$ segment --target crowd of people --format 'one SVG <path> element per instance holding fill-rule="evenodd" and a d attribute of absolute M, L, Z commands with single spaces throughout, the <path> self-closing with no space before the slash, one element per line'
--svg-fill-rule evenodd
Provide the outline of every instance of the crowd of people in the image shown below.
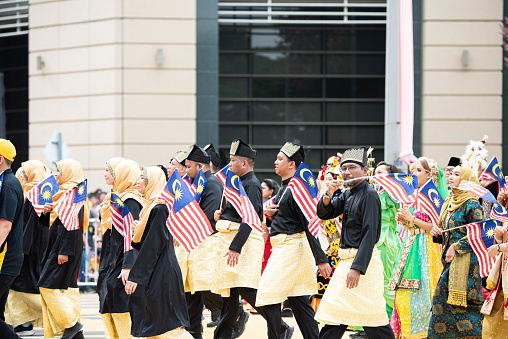
<path fill-rule="evenodd" d="M 221 163 L 220 155 L 211 144 L 202 148 L 194 145 L 173 155 L 167 167 L 161 165 L 142 167 L 133 160 L 116 157 L 105 162 L 105 182 L 113 191 L 100 197 L 98 192 L 77 210 L 66 204 L 68 193 L 83 183 L 85 177 L 80 163 L 72 159 L 57 161 L 53 175 L 59 187 L 50 202 L 44 204 L 39 213 L 26 194 L 52 174 L 39 160 L 24 161 L 15 176 L 10 168 L 17 152 L 9 140 L 0 139 L 0 236 L 0 337 L 9 339 L 32 333 L 34 327 L 43 327 L 45 337 L 84 338 L 78 283 L 83 257 L 89 253 L 84 236 L 90 218 L 101 219 L 96 236 L 101 236 L 100 263 L 97 281 L 100 313 L 109 338 L 203 338 L 203 307 L 211 309 L 214 338 L 232 339 L 243 335 L 250 314 L 240 299 L 249 304 L 251 311 L 266 319 L 268 339 L 289 339 L 295 330 L 283 320 L 282 313 L 288 311 L 293 315 L 304 338 L 341 339 L 348 327 L 357 330 L 353 338 L 508 338 L 507 266 L 508 240 L 507 224 L 495 228 L 495 244 L 489 248 L 489 255 L 498 259 L 488 278 L 482 279 L 477 258 L 468 239 L 466 229 L 456 227 L 489 218 L 492 203 L 458 188 L 462 181 L 477 183 L 491 191 L 501 204 L 508 206 L 507 194 L 494 181 L 478 179 L 487 165 L 485 142 L 472 142 L 463 157 L 451 157 L 444 171 L 432 158 L 420 157 L 408 169 L 417 178 L 419 189 L 431 180 L 444 203 L 437 222 L 419 206 L 402 204 L 368 178 L 400 172 L 396 166 L 383 161 L 373 167 L 368 148 L 356 147 L 331 157 L 316 180 L 309 178 L 309 185 L 318 185 L 320 193 L 315 213 L 320 220 L 322 232 L 316 237 L 309 229 L 310 221 L 291 183 L 300 165 L 306 161 L 304 147 L 288 141 L 274 157 L 275 172 L 280 178 L 280 185 L 274 179 L 258 180 L 254 172 L 257 151 L 240 139 L 232 141 L 227 165 L 242 186 L 249 203 L 263 224 L 264 234 L 253 228 L 235 202 L 225 197 L 223 183 L 218 176 Z M 190 186 L 202 172 L 206 180 L 197 203 L 214 231 L 189 253 L 175 238 L 167 225 L 171 207 L 161 194 L 175 170 Z M 127 206 L 132 219 L 132 233 L 118 226 L 117 206 Z M 69 228 L 66 213 L 76 213 L 77 227 Z"/>

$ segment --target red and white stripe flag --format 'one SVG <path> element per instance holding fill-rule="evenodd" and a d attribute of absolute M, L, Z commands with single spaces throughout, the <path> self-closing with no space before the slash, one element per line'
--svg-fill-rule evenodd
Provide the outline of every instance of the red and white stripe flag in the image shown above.
<path fill-rule="evenodd" d="M 487 277 L 489 274 L 495 263 L 496 258 L 491 258 L 488 254 L 488 249 L 494 242 L 494 232 L 495 228 L 498 224 L 498 222 L 492 219 L 488 219 L 477 223 L 473 223 L 467 226 L 467 236 L 470 244 L 479 261 L 480 271 L 481 277 Z"/>
<path fill-rule="evenodd" d="M 134 221 L 131 212 L 122 200 L 116 193 L 112 192 L 110 200 L 110 207 L 112 226 L 123 236 L 124 242 L 124 252 L 127 252 L 133 249 L 131 242 L 132 240 L 132 225 Z"/>
<path fill-rule="evenodd" d="M 68 231 L 76 230 L 80 228 L 79 218 L 78 214 L 86 202 L 87 194 L 87 178 L 85 180 L 73 188 L 68 190 L 65 194 L 63 198 L 55 208 L 55 210 L 60 220 L 64 226 Z M 88 225 L 84 226 L 88 228 Z"/>

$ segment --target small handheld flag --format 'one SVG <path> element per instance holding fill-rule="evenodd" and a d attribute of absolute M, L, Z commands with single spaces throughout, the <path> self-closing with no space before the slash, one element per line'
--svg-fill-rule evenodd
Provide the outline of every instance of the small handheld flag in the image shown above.
<path fill-rule="evenodd" d="M 402 202 L 406 204 L 412 204 L 414 201 L 414 197 L 411 196 L 415 191 L 418 187 L 418 178 L 414 175 L 409 174 L 391 173 L 393 174 L 374 176 L 372 177 L 374 181 L 383 187 L 388 193 L 392 199 L 397 202 Z"/>
<path fill-rule="evenodd" d="M 111 218 L 112 224 L 119 233 L 123 236 L 124 240 L 124 253 L 133 249 L 131 244 L 132 238 L 132 230 L 133 218 L 131 213 L 129 209 L 118 195 L 112 191 L 110 199 L 110 204 Z"/>
<path fill-rule="evenodd" d="M 505 191 L 507 188 L 507 184 L 504 176 L 499 165 L 497 158 L 494 156 L 491 160 L 479 179 L 482 180 L 492 180 L 497 181 L 499 189 L 499 191 Z"/>
<path fill-rule="evenodd" d="M 266 217 L 266 213 L 268 206 L 270 206 L 274 204 L 274 198 L 276 197 L 272 197 L 272 198 L 266 201 L 263 205 L 263 213 Z"/>
<path fill-rule="evenodd" d="M 442 205 L 443 207 L 444 200 L 441 196 L 437 188 L 432 180 L 428 180 L 418 192 L 416 202 L 416 208 L 430 216 L 430 220 L 431 219 L 434 226 L 438 226 Z"/>
<path fill-rule="evenodd" d="M 264 232 L 263 227 L 258 215 L 253 206 L 242 185 L 241 179 L 234 173 L 231 170 L 227 172 L 224 191 L 226 198 L 233 206 L 237 212 L 242 218 L 242 222 L 247 224 L 260 233 Z"/>
<path fill-rule="evenodd" d="M 78 215 L 81 209 L 86 202 L 87 196 L 87 179 L 86 179 L 73 188 L 68 190 L 61 201 L 56 207 L 55 210 L 60 220 L 64 226 L 68 231 L 76 230 L 80 228 Z"/>
<path fill-rule="evenodd" d="M 194 194 L 196 193 L 195 186 L 193 186 L 191 182 L 191 178 L 187 175 L 189 174 L 185 174 L 182 178 L 184 181 L 188 189 Z"/>
<path fill-rule="evenodd" d="M 192 185 L 193 189 L 195 192 L 194 194 L 196 202 L 200 203 L 199 202 L 200 200 L 202 195 L 206 189 L 207 185 L 207 181 L 204 174 L 202 170 L 200 170 L 194 181 Z"/>
<path fill-rule="evenodd" d="M 467 227 L 467 236 L 472 248 L 478 259 L 480 268 L 480 273 L 481 277 L 487 277 L 495 263 L 496 258 L 491 258 L 488 254 L 488 248 L 494 244 L 494 234 L 496 226 L 500 226 L 498 220 L 489 219 L 472 224 Z"/>
<path fill-rule="evenodd" d="M 59 191 L 59 186 L 56 181 L 53 175 L 50 176 L 31 189 L 27 194 L 27 198 L 31 203 L 34 209 L 39 216 L 41 215 L 45 204 L 48 203 L 52 203 L 52 197 Z"/>
<path fill-rule="evenodd" d="M 508 210 L 498 202 L 491 192 L 485 188 L 473 182 L 462 180 L 459 185 L 458 189 L 467 191 L 475 195 L 492 203 L 493 204 L 490 216 L 492 218 L 504 222 L 508 222 Z"/>
<path fill-rule="evenodd" d="M 226 166 L 215 174 L 215 175 L 221 182 L 224 187 L 226 180 L 226 178 L 227 174 L 229 170 L 229 165 L 226 165 Z"/>
<path fill-rule="evenodd" d="M 163 190 L 160 196 L 160 198 L 168 202 L 169 215 L 166 224 L 169 230 L 178 243 L 183 246 L 186 251 L 190 253 L 194 249 L 207 237 L 213 232 L 210 222 L 196 201 L 194 195 L 187 187 L 184 181 L 180 176 L 178 172 L 174 171 Z"/>

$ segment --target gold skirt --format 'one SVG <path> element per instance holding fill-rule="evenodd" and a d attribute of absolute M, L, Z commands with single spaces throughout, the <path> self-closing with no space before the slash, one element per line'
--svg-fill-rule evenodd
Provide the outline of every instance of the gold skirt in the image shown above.
<path fill-rule="evenodd" d="M 25 293 L 12 290 L 9 290 L 9 293 L 6 305 L 6 310 L 5 314 L 7 322 L 13 324 L 14 327 L 30 322 L 33 327 L 43 327 L 43 319 L 41 298 L 40 294 Z"/>
<path fill-rule="evenodd" d="M 375 247 L 367 271 L 365 275 L 360 275 L 358 286 L 352 289 L 346 288 L 346 279 L 354 259 L 355 258 L 341 259 L 333 275 L 323 296 L 315 317 L 316 320 L 322 324 L 339 325 L 383 326 L 389 324 L 385 306 L 385 301 L 383 296 L 384 288 L 384 283 L 383 266 L 380 257 L 380 251 Z"/>
<path fill-rule="evenodd" d="M 312 295 L 317 294 L 316 267 L 314 258 L 306 236 L 305 232 L 290 235 L 284 234 L 280 234 L 270 238 L 272 246 L 272 252 L 265 269 L 260 279 L 256 300 L 256 306 L 271 305 L 283 302 L 288 297 L 295 296 Z"/>
<path fill-rule="evenodd" d="M 218 233 L 208 236 L 197 248 L 196 248 L 189 254 L 187 262 L 187 277 L 184 291 L 193 293 L 196 291 L 208 291 L 212 289 L 212 278 L 214 270 L 214 264 L 216 245 L 218 238 Z"/>
<path fill-rule="evenodd" d="M 148 337 L 145 338 L 147 339 L 193 339 L 192 335 L 186 331 L 184 327 L 183 326 L 172 330 L 160 335 Z"/>
<path fill-rule="evenodd" d="M 131 339 L 131 321 L 129 312 L 124 313 L 109 313 L 101 314 L 104 324 L 106 328 L 106 337 L 109 339 Z"/>
<path fill-rule="evenodd" d="M 48 289 L 40 287 L 44 328 L 44 337 L 51 337 L 62 335 L 65 329 L 74 326 L 78 321 L 81 322 L 80 296 L 78 288 L 58 289 Z"/>
<path fill-rule="evenodd" d="M 189 253 L 187 253 L 183 246 L 179 245 L 175 245 L 174 250 L 175 248 L 175 253 L 181 270 L 184 288 L 186 286 L 186 282 L 188 270 L 188 261 Z M 186 287 L 185 292 L 189 292 Z"/>
<path fill-rule="evenodd" d="M 262 236 L 254 230 L 250 233 L 249 237 L 243 247 L 237 264 L 233 267 L 227 265 L 227 257 L 224 256 L 237 233 L 240 224 L 225 220 L 219 220 L 216 225 L 216 228 L 219 232 L 215 254 L 215 261 L 212 288 L 212 292 L 219 293 L 223 297 L 229 297 L 230 293 L 229 289 L 236 287 L 244 287 L 257 289 L 261 273 L 262 261 L 264 249 L 264 242 Z"/>
<path fill-rule="evenodd" d="M 497 339 L 508 338 L 508 320 L 504 320 L 504 305 L 506 301 L 502 290 L 500 290 L 497 295 L 493 306 L 490 315 L 485 315 L 482 326 L 482 339 Z"/>

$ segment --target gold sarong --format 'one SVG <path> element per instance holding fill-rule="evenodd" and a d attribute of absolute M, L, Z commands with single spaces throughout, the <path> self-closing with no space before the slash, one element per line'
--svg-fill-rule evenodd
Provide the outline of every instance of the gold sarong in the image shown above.
<path fill-rule="evenodd" d="M 58 289 L 48 289 L 40 287 L 44 328 L 44 337 L 51 337 L 62 335 L 65 329 L 74 326 L 78 321 L 81 322 L 80 296 L 78 288 Z"/>
<path fill-rule="evenodd" d="M 6 321 L 9 321 L 15 327 L 30 322 L 33 327 L 43 327 L 43 319 L 41 298 L 40 294 L 25 293 L 12 290 L 9 290 L 9 293 L 6 305 Z"/>
<path fill-rule="evenodd" d="M 341 258 L 324 294 L 316 314 L 315 319 L 324 325 L 346 325 L 377 326 L 383 326 L 389 324 L 385 306 L 385 301 L 383 296 L 384 286 L 383 266 L 380 257 L 380 251 L 375 247 L 366 274 L 360 276 L 359 282 L 357 288 L 349 289 L 346 286 L 346 279 L 355 257 L 345 259 Z"/>
<path fill-rule="evenodd" d="M 272 246 L 272 252 L 264 271 L 260 279 L 256 300 L 256 306 L 271 305 L 281 303 L 288 297 L 295 296 L 312 295 L 317 294 L 316 267 L 313 255 L 305 233 L 305 232 L 290 235 L 284 234 L 280 234 L 270 238 Z"/>
<path fill-rule="evenodd" d="M 187 277 L 185 285 L 185 291 L 193 294 L 197 291 L 208 291 L 212 289 L 212 279 L 214 271 L 214 264 L 216 245 L 218 238 L 218 232 L 208 237 L 189 254 L 187 262 Z"/>
<path fill-rule="evenodd" d="M 188 259 L 189 255 L 186 251 L 183 246 L 182 246 L 178 244 L 174 246 L 175 252 L 175 254 L 181 270 L 184 288 L 186 286 L 186 282 L 188 269 Z M 189 292 L 186 288 L 184 292 Z"/>
<path fill-rule="evenodd" d="M 144 339 L 193 339 L 193 337 L 190 333 L 186 331 L 184 327 L 183 326 L 167 332 L 163 334 L 155 336 L 147 337 Z M 143 339 L 138 337 L 134 339 Z"/>
<path fill-rule="evenodd" d="M 106 337 L 109 339 L 131 339 L 131 321 L 129 312 L 124 313 L 107 313 L 101 314 L 104 324 L 106 328 Z"/>
<path fill-rule="evenodd" d="M 227 265 L 227 257 L 224 256 L 238 231 L 240 224 L 226 220 L 219 220 L 216 225 L 216 228 L 219 232 L 215 254 L 215 261 L 212 288 L 212 292 L 219 293 L 223 297 L 229 297 L 230 293 L 229 289 L 236 287 L 245 287 L 257 289 L 261 273 L 262 261 L 264 249 L 264 242 L 262 237 L 257 231 L 253 230 L 243 247 L 237 264 L 233 267 Z"/>

